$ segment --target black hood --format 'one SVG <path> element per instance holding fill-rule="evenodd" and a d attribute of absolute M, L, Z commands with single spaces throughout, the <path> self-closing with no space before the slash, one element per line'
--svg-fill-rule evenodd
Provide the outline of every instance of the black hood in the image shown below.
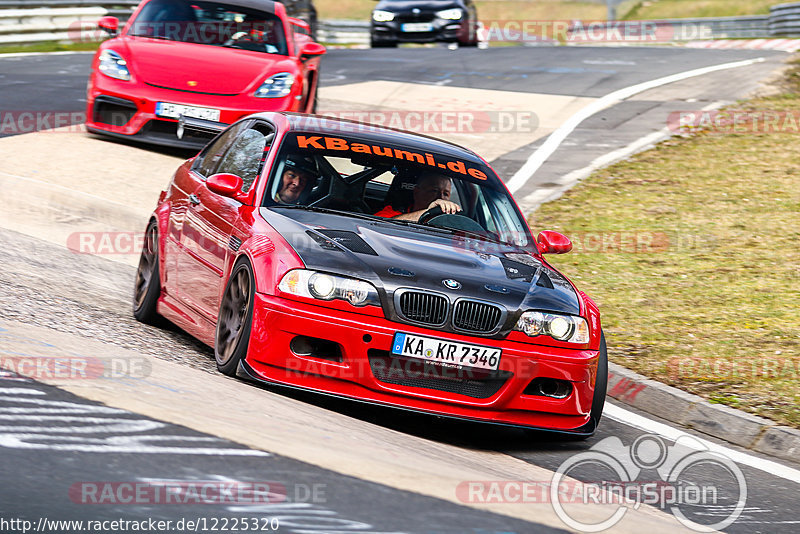
<path fill-rule="evenodd" d="M 458 298 L 469 298 L 496 303 L 507 311 L 507 320 L 500 333 L 506 333 L 515 324 L 521 311 L 532 309 L 575 315 L 579 315 L 579 303 L 574 288 L 561 274 L 545 265 L 536 257 L 518 248 L 481 239 L 386 221 L 314 212 L 301 209 L 261 208 L 262 215 L 291 245 L 308 268 L 367 280 L 375 285 L 381 296 L 385 316 L 391 320 L 399 320 L 392 306 L 394 292 L 399 288 L 413 288 L 445 294 L 451 302 Z M 451 290 L 444 284 L 444 280 L 455 280 L 461 287 Z"/>
<path fill-rule="evenodd" d="M 398 13 L 410 12 L 413 8 L 417 8 L 424 12 L 441 11 L 446 9 L 457 8 L 464 9 L 464 5 L 457 1 L 451 0 L 382 0 L 376 5 L 375 9 Z"/>

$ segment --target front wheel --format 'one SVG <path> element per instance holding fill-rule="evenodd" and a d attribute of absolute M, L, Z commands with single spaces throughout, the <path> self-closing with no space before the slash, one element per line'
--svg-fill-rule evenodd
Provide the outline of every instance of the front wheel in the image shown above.
<path fill-rule="evenodd" d="M 247 259 L 242 259 L 235 264 L 225 289 L 220 307 L 215 334 L 215 357 L 218 370 L 227 376 L 235 376 L 240 362 L 247 352 L 252 322 L 253 307 L 255 290 L 254 276 L 251 265 Z"/>
<path fill-rule="evenodd" d="M 156 221 L 151 221 L 146 229 L 144 241 L 136 273 L 134 291 L 133 314 L 135 319 L 143 323 L 154 325 L 158 323 L 157 303 L 161 292 L 160 284 L 158 242 L 158 231 Z"/>

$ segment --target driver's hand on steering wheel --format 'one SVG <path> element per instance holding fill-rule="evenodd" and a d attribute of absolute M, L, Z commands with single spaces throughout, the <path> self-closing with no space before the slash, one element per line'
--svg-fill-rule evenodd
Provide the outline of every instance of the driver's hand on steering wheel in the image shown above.
<path fill-rule="evenodd" d="M 455 214 L 463 210 L 461 208 L 457 203 L 450 201 L 442 199 L 437 199 L 430 203 L 427 209 L 431 209 L 438 206 L 442 209 L 443 214 Z"/>

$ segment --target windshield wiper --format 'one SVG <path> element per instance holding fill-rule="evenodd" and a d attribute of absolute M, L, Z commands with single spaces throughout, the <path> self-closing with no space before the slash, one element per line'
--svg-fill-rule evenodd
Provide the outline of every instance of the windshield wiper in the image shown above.
<path fill-rule="evenodd" d="M 307 211 L 339 215 L 340 215 L 369 220 L 373 221 L 380 218 L 370 215 L 353 212 L 321 207 L 316 206 L 288 205 L 277 204 L 272 206 L 267 207 L 270 208 L 297 209 Z"/>
<path fill-rule="evenodd" d="M 139 37 L 151 39 L 168 41 L 172 41 L 174 40 L 164 36 L 154 35 L 132 34 L 130 34 L 130 36 L 135 37 Z"/>

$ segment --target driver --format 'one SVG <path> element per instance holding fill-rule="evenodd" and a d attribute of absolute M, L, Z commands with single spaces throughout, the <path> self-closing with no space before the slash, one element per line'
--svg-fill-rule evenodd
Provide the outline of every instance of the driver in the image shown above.
<path fill-rule="evenodd" d="M 318 176 L 315 162 L 308 157 L 290 154 L 285 161 L 285 165 L 279 189 L 274 198 L 275 201 L 284 204 L 296 204 L 305 190 Z"/>
<path fill-rule="evenodd" d="M 461 206 L 449 200 L 453 183 L 449 177 L 427 170 L 420 175 L 412 192 L 412 203 L 403 211 L 398 211 L 390 205 L 375 213 L 376 216 L 394 218 L 401 220 L 418 221 L 421 215 L 430 209 L 439 206 L 444 214 L 454 214 L 461 211 Z"/>

